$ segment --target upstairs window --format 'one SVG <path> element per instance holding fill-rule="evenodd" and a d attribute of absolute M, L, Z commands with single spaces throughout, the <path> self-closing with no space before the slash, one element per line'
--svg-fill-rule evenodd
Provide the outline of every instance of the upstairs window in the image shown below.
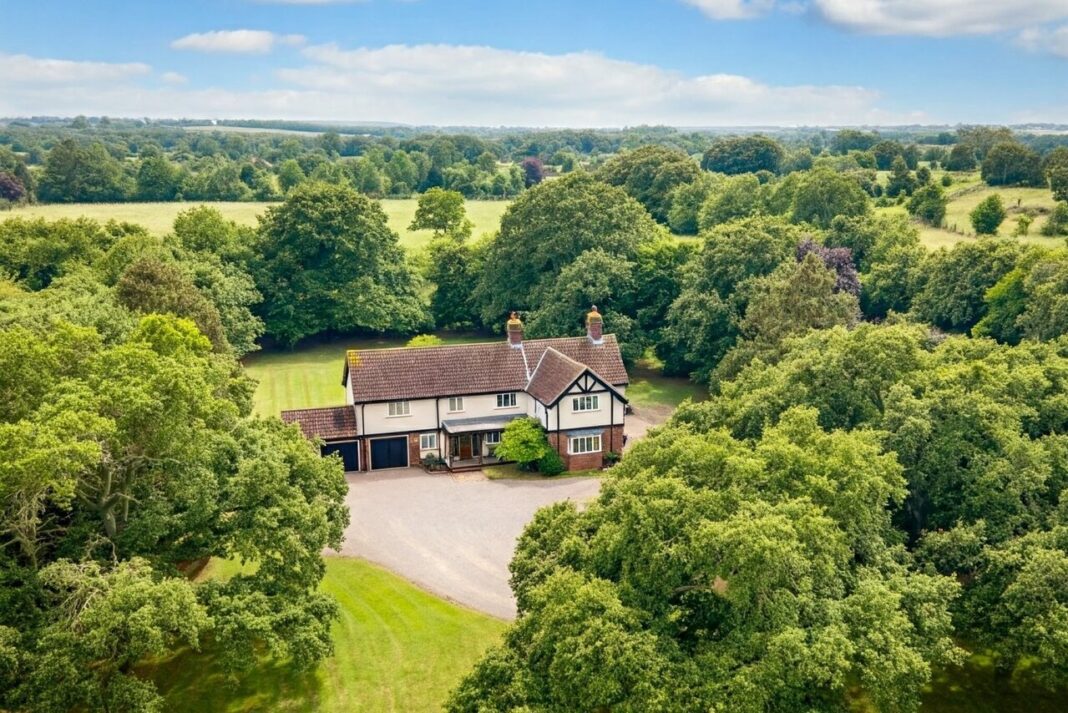
<path fill-rule="evenodd" d="M 587 395 L 573 398 L 573 412 L 582 412 L 595 411 L 599 410 L 599 395 Z"/>
<path fill-rule="evenodd" d="M 395 401 L 393 402 L 389 402 L 388 407 L 388 416 L 391 417 L 410 416 L 410 401 Z"/>
<path fill-rule="evenodd" d="M 500 409 L 507 408 L 512 408 L 516 406 L 517 402 L 515 392 L 496 394 L 496 408 Z"/>
<path fill-rule="evenodd" d="M 449 397 L 448 410 L 450 412 L 459 412 L 464 410 L 464 401 L 463 397 Z"/>

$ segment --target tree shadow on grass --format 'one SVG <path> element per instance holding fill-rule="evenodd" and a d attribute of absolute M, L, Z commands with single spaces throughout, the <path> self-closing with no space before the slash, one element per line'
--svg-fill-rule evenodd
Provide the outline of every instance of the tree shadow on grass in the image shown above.
<path fill-rule="evenodd" d="M 319 708 L 321 682 L 315 671 L 300 671 L 288 662 L 265 658 L 251 670 L 232 675 L 226 672 L 216 652 L 206 647 L 201 653 L 186 649 L 168 658 L 151 662 L 138 667 L 138 674 L 153 681 L 165 699 L 164 710 L 175 713 L 194 713 L 262 711 L 313 711 Z"/>

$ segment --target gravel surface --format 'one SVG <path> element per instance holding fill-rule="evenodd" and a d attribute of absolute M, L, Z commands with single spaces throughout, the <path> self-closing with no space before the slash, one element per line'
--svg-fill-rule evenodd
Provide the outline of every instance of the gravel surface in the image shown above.
<path fill-rule="evenodd" d="M 515 602 L 508 584 L 508 566 L 519 534 L 538 508 L 563 500 L 585 502 L 597 497 L 601 480 L 589 477 L 536 480 L 489 480 L 480 474 L 429 474 L 417 468 L 369 473 L 348 473 L 350 522 L 340 554 L 365 558 L 388 568 L 437 595 L 505 620 L 516 617 Z"/>

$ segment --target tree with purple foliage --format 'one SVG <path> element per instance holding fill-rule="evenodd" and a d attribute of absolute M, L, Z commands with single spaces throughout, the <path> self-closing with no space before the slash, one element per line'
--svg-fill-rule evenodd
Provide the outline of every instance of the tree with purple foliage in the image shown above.
<path fill-rule="evenodd" d="M 805 240 L 798 244 L 796 251 L 796 262 L 802 262 L 807 254 L 814 253 L 821 259 L 826 267 L 834 272 L 836 276 L 834 291 L 848 293 L 859 297 L 861 287 L 858 274 L 853 261 L 852 252 L 849 248 L 843 247 L 830 248 L 822 245 L 807 237 Z"/>
<path fill-rule="evenodd" d="M 545 171 L 543 163 L 536 157 L 527 157 L 522 161 L 521 166 L 524 177 L 524 185 L 528 188 L 541 182 L 545 176 Z"/>
<path fill-rule="evenodd" d="M 26 190 L 22 182 L 16 177 L 10 173 L 4 172 L 0 172 L 0 199 L 14 203 L 23 200 L 26 196 Z"/>

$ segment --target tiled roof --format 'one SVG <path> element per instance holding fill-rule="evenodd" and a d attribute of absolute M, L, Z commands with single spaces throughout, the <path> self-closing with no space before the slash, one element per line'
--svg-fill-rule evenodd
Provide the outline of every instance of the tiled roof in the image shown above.
<path fill-rule="evenodd" d="M 513 347 L 503 340 L 497 342 L 433 347 L 354 350 L 347 353 L 346 369 L 355 403 L 439 397 L 458 395 L 526 390 L 529 370 L 536 367 L 546 349 L 551 348 L 589 368 L 604 381 L 612 385 L 626 385 L 628 380 L 615 335 L 605 335 L 603 345 L 594 345 L 585 337 L 525 340 L 520 348 Z"/>
<path fill-rule="evenodd" d="M 553 404 L 562 393 L 586 371 L 586 366 L 570 358 L 553 348 L 543 349 L 543 353 L 525 390 L 544 404 Z"/>
<path fill-rule="evenodd" d="M 306 437 L 311 438 L 317 437 L 326 440 L 357 436 L 357 426 L 355 410 L 351 405 L 341 407 L 319 408 L 283 411 L 280 416 L 285 423 L 297 423 Z"/>

